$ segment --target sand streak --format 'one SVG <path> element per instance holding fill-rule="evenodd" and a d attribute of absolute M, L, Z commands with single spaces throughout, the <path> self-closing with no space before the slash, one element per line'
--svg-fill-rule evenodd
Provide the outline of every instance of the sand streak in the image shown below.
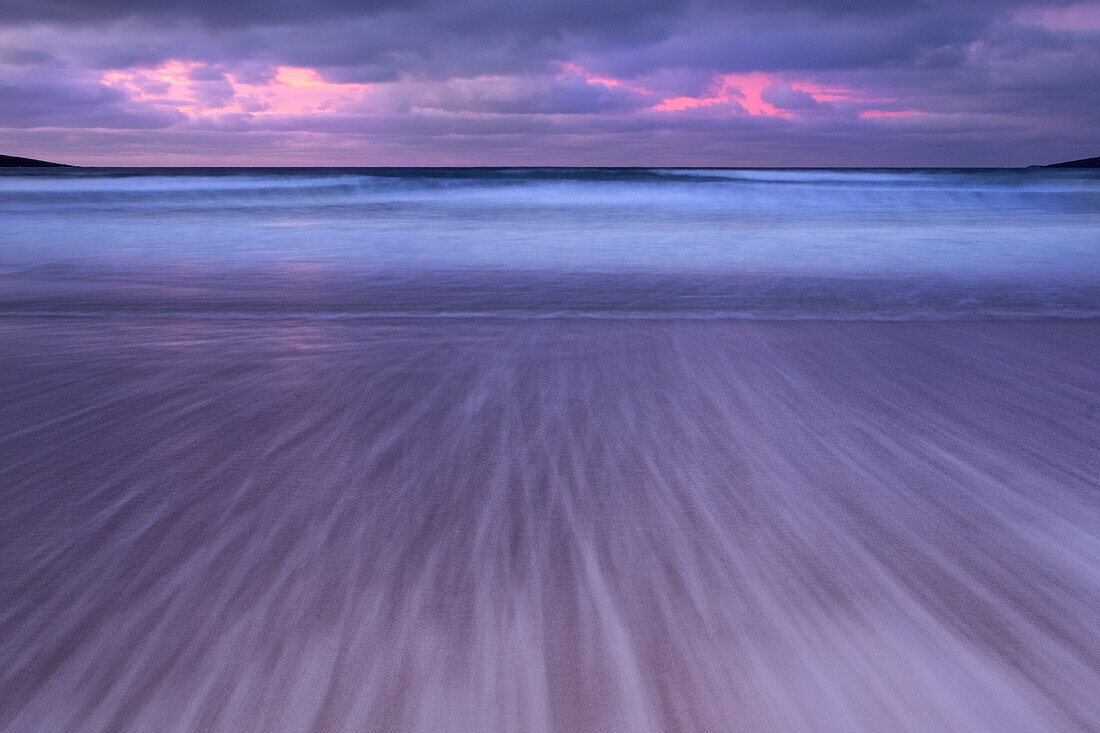
<path fill-rule="evenodd" d="M 0 325 L 0 728 L 11 731 L 240 730 L 1086 730 L 1100 718 L 1099 322 L 877 323 L 367 321 L 363 322 L 8 318 Z"/>

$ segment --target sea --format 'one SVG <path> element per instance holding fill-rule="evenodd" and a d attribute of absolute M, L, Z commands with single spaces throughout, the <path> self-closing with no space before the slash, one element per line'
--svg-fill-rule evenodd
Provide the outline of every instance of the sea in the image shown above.
<path fill-rule="evenodd" d="M 1100 171 L 1071 169 L 62 168 L 0 170 L 0 731 L 1097 731 L 1100 704 Z"/>
<path fill-rule="evenodd" d="M 950 170 L 912 169 L 331 169 L 91 169 L 0 171 L 0 219 L 2 226 L 0 312 L 280 316 L 345 317 L 427 315 L 866 319 L 1023 316 L 1096 316 L 1100 302 L 1100 255 L 1097 248 L 1100 181 L 1095 171 L 1066 169 Z"/>

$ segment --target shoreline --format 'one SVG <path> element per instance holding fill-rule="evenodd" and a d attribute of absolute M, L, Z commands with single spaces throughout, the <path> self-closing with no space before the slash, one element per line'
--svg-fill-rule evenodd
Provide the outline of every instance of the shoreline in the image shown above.
<path fill-rule="evenodd" d="M 0 619 L 0 655 L 14 662 L 0 672 L 0 727 L 148 729 L 165 725 L 272 729 L 645 729 L 742 727 L 775 729 L 1084 728 L 1097 711 L 1088 693 L 1100 680 L 1100 637 L 1088 622 L 1100 587 L 1094 436 L 1100 418 L 1097 320 L 954 322 L 448 321 L 296 322 L 106 319 L 90 330 L 85 319 L 4 319 L 0 328 L 0 445 L 9 457 L 0 474 L 8 490 L 0 525 L 10 572 L 0 575 L 0 593 L 14 600 Z"/>

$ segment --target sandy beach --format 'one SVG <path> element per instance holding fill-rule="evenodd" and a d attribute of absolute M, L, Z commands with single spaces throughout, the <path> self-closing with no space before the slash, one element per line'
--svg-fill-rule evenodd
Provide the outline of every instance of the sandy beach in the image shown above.
<path fill-rule="evenodd" d="M 1099 718 L 1100 497 L 1097 468 L 1100 321 L 884 323 L 438 319 L 360 321 L 13 317 L 0 318 L 0 598 L 0 728 L 7 731 L 244 730 L 1089 730 Z"/>

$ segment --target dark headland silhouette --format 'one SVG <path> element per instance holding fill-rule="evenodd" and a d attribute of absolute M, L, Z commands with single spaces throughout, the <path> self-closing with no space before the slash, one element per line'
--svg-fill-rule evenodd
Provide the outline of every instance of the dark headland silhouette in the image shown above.
<path fill-rule="evenodd" d="M 0 167 L 73 167 L 66 164 L 44 161 L 33 159 L 14 156 L 0 155 Z"/>
<path fill-rule="evenodd" d="M 1044 167 L 1065 168 L 1100 168 L 1100 157 L 1093 157 L 1048 165 Z"/>

